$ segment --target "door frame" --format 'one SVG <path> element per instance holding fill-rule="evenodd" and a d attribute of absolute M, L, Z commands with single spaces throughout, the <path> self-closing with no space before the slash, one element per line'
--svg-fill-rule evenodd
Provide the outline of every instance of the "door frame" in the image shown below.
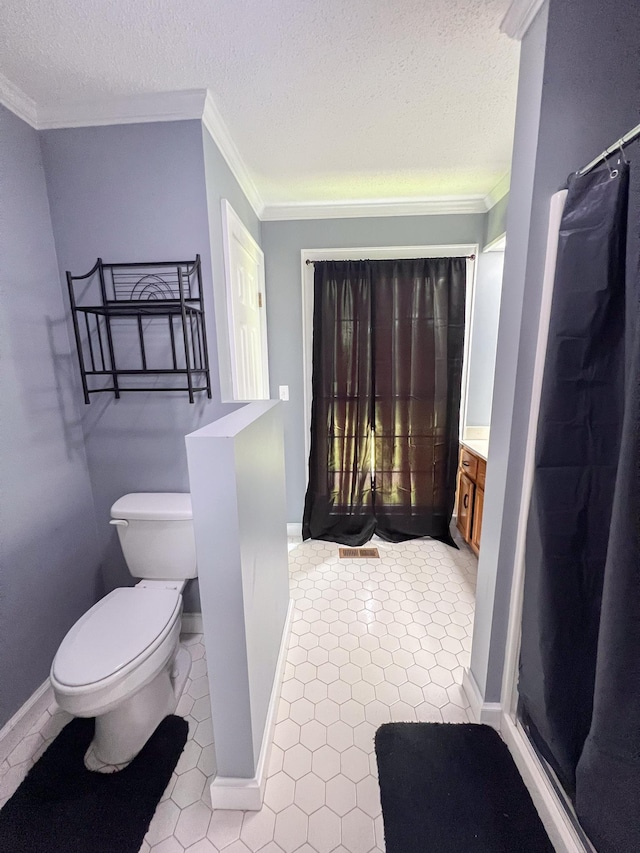
<path fill-rule="evenodd" d="M 555 277 L 559 224 L 567 194 L 567 190 L 562 190 L 551 196 L 547 245 L 539 314 L 537 339 L 531 390 L 529 415 L 519 510 L 507 637 L 501 694 L 502 711 L 515 723 L 518 698 L 517 687 L 525 572 L 525 555 L 526 537 L 535 466 L 535 448 L 542 389 Z"/>
<path fill-rule="evenodd" d="M 256 399 L 269 399 L 270 393 L 266 309 L 265 276 L 264 253 L 228 200 L 223 198 L 221 202 L 224 264 L 230 364 L 232 385 L 232 400 L 248 401 L 238 396 L 238 379 L 236 341 L 236 326 L 234 321 L 231 264 L 231 242 L 238 234 L 255 254 L 258 267 L 258 284 L 262 299 L 260 311 L 261 358 L 263 392 L 266 388 L 266 396 Z"/>
<path fill-rule="evenodd" d="M 305 472 L 305 490 L 308 484 L 308 461 L 310 453 L 310 432 L 311 428 L 313 341 L 314 265 L 306 261 L 333 260 L 395 260 L 418 258 L 457 257 L 464 255 L 476 255 L 476 260 L 467 260 L 467 271 L 465 309 L 465 325 L 460 416 L 460 433 L 461 437 L 466 414 L 468 379 L 468 357 L 471 347 L 479 243 L 461 243 L 459 244 L 410 246 L 337 248 L 305 249 L 301 250 L 302 317 L 304 410 L 305 452 L 304 468 Z"/>
<path fill-rule="evenodd" d="M 571 807 L 566 797 L 563 805 L 559 789 L 551 781 L 517 717 L 518 689 L 518 669 L 521 639 L 521 624 L 524 592 L 526 536 L 534 474 L 536 440 L 554 283 L 559 225 L 567 190 L 562 190 L 551 197 L 548 235 L 531 393 L 517 532 L 501 695 L 498 711 L 500 731 L 528 788 L 554 846 L 563 853 L 596 853 L 577 830 L 568 813 Z"/>

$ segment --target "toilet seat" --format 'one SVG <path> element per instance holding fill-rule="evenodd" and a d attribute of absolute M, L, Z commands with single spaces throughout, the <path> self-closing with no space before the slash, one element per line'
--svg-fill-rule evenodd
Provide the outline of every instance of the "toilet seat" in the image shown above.
<path fill-rule="evenodd" d="M 66 693 L 100 690 L 113 682 L 124 678 L 135 669 L 161 645 L 178 620 L 181 612 L 182 597 L 178 591 L 167 588 L 125 587 L 114 590 L 98 602 L 77 621 L 64 638 L 53 662 L 51 676 L 54 685 Z"/>

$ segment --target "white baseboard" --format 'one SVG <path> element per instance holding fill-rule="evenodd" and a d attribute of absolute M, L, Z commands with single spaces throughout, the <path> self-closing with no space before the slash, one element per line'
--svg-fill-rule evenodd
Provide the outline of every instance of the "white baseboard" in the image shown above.
<path fill-rule="evenodd" d="M 302 523 L 287 523 L 287 538 L 302 538 Z"/>
<path fill-rule="evenodd" d="M 541 764 L 539 759 L 525 734 L 508 713 L 503 711 L 500 728 L 501 734 L 511 753 L 517 767 L 526 785 L 551 841 L 558 853 L 588 853 Z"/>
<path fill-rule="evenodd" d="M 502 711 L 500 703 L 487 703 L 483 701 L 480 691 L 471 670 L 467 668 L 464 672 L 462 684 L 463 690 L 469 703 L 473 719 L 478 723 L 482 723 L 488 725 L 497 730 L 500 731 Z"/>
<path fill-rule="evenodd" d="M 557 853 L 588 853 L 585 848 L 528 739 L 499 703 L 484 703 L 473 673 L 467 668 L 463 676 L 462 686 L 470 706 L 472 718 L 477 722 L 486 724 L 498 730 L 510 751 Z"/>
<path fill-rule="evenodd" d="M 260 780 L 257 774 L 252 778 L 237 778 L 216 776 L 210 786 L 210 792 L 212 809 L 247 811 L 258 811 L 262 808 L 265 780 Z"/>
<path fill-rule="evenodd" d="M 54 699 L 49 679 L 48 677 L 2 728 L 0 732 L 0 765 L 27 734 Z"/>
<path fill-rule="evenodd" d="M 282 681 L 287 658 L 288 646 L 294 611 L 293 600 L 290 600 L 282 635 L 280 647 L 261 745 L 255 776 L 251 778 L 239 778 L 216 776 L 210 785 L 211 803 L 214 809 L 259 811 L 262 807 L 269 760 L 277 717 Z"/>
<path fill-rule="evenodd" d="M 202 634 L 203 630 L 202 613 L 183 613 L 182 616 L 181 632 L 187 634 Z"/>

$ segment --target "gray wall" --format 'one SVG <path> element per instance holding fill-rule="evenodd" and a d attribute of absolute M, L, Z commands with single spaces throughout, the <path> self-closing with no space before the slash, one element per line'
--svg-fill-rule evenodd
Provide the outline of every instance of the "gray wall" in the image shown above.
<path fill-rule="evenodd" d="M 532 378 L 550 196 L 563 185 L 568 174 L 586 164 L 592 157 L 637 123 L 637 106 L 640 95 L 640 65 L 638 61 L 637 37 L 640 30 L 640 6 L 619 0 L 609 3 L 603 15 L 602 4 L 593 0 L 580 4 L 554 0 L 541 10 L 522 45 L 515 141 L 507 229 L 507 239 L 489 459 L 471 669 L 486 701 L 497 701 L 500 694 Z M 633 179 L 630 218 L 632 241 L 629 254 L 629 270 L 635 275 L 637 256 L 637 226 L 640 196 L 637 176 Z"/>
<path fill-rule="evenodd" d="M 484 214 L 472 215 L 426 216 L 386 218 L 360 218 L 335 220 L 304 220 L 264 222 L 262 226 L 262 246 L 265 253 L 271 396 L 276 398 L 279 385 L 289 385 L 291 400 L 283 405 L 287 488 L 287 520 L 293 523 L 300 522 L 303 510 L 307 461 L 305 455 L 302 331 L 301 249 L 428 245 L 441 245 L 461 243 L 482 243 L 484 231 Z"/>
<path fill-rule="evenodd" d="M 119 548 L 114 529 L 108 525 L 110 504 L 128 491 L 185 491 L 189 489 L 184 435 L 228 411 L 220 402 L 211 260 L 212 254 L 220 259 L 223 246 L 210 243 L 207 202 L 214 206 L 217 181 L 226 193 L 233 181 L 223 160 L 213 163 L 210 149 L 206 176 L 202 129 L 199 120 L 44 131 L 40 134 L 60 272 L 70 270 L 78 275 L 89 270 L 99 255 L 106 261 L 137 261 L 187 259 L 201 253 L 213 389 L 213 401 L 200 394 L 191 406 L 185 393 L 127 393 L 118 400 L 99 394 L 81 412 L 107 588 L 132 583 Z M 185 597 L 185 610 L 199 610 L 195 583 Z"/>
<path fill-rule="evenodd" d="M 486 214 L 484 242 L 483 245 L 488 245 L 505 233 L 506 229 L 509 194 L 507 193 L 504 197 L 495 204 Z"/>
<path fill-rule="evenodd" d="M 218 774 L 223 777 L 252 778 L 256 773 L 289 600 L 289 589 L 285 502 L 283 435 L 280 402 L 253 402 L 186 437 L 191 479 L 207 661 L 212 689 L 211 699 Z M 221 491 L 226 498 L 222 506 L 219 501 Z"/>
<path fill-rule="evenodd" d="M 504 260 L 504 252 L 486 252 L 479 254 L 476 280 L 470 352 L 467 401 L 465 426 L 489 426 L 491 413 L 500 305 Z"/>
<path fill-rule="evenodd" d="M 0 385 L 3 393 L 0 427 L 0 728 L 47 677 L 51 661 L 63 636 L 76 619 L 102 594 L 94 510 L 73 376 L 75 369 L 66 324 L 40 149 L 37 132 L 0 105 Z"/>

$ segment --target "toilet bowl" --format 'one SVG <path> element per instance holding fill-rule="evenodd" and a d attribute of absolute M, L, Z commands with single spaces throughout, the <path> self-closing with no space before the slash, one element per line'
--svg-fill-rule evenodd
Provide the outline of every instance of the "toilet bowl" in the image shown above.
<path fill-rule="evenodd" d="M 134 587 L 117 588 L 100 600 L 75 623 L 63 640 L 53 661 L 50 677 L 56 699 L 61 708 L 76 716 L 97 718 L 92 751 L 102 762 L 119 765 L 128 762 L 139 752 L 162 719 L 174 711 L 188 677 L 191 663 L 190 655 L 179 643 L 182 607 L 182 591 L 188 578 L 196 576 L 195 551 L 189 495 L 172 493 L 139 493 L 124 496 L 113 505 L 111 512 L 129 568 L 144 579 Z"/>

